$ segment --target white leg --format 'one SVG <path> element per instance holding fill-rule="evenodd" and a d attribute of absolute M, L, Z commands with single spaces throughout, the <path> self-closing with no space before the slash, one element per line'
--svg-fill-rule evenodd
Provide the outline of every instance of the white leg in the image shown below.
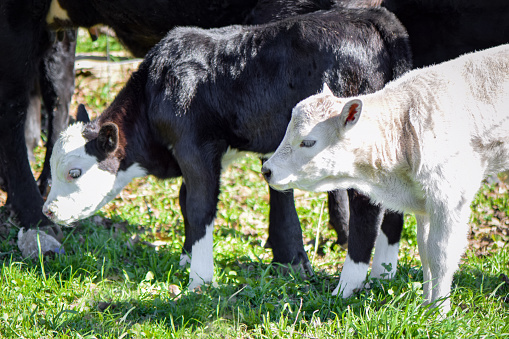
<path fill-rule="evenodd" d="M 423 296 L 426 305 L 430 301 L 431 297 L 431 273 L 429 267 L 427 252 L 427 246 L 429 234 L 430 226 L 429 216 L 425 215 L 415 215 L 417 223 L 417 236 L 418 248 L 424 275 L 423 280 Z"/>
<path fill-rule="evenodd" d="M 189 290 L 192 290 L 200 286 L 204 283 L 211 283 L 213 280 L 213 274 L 214 270 L 213 263 L 213 234 L 214 222 L 206 227 L 206 232 L 204 237 L 198 241 L 192 246 L 191 261 L 189 281 L 190 281 Z"/>
<path fill-rule="evenodd" d="M 340 280 L 338 285 L 332 293 L 332 295 L 342 294 L 342 298 L 347 298 L 351 296 L 355 292 L 363 288 L 369 266 L 369 264 L 361 263 L 356 263 L 352 260 L 348 254 L 347 255 L 341 274 Z"/>
<path fill-rule="evenodd" d="M 397 267 L 399 246 L 399 242 L 390 246 L 387 236 L 381 231 L 377 238 L 375 246 L 375 252 L 373 260 L 371 273 L 369 278 L 386 279 L 391 279 L 395 276 Z"/>
<path fill-rule="evenodd" d="M 468 219 L 470 212 L 470 206 L 469 201 L 457 210 L 450 211 L 445 213 L 436 213 L 430 216 L 430 231 L 427 246 L 429 268 L 431 273 L 432 284 L 431 303 L 441 298 L 449 295 L 453 276 L 458 267 L 459 262 L 467 244 Z M 450 309 L 450 300 L 446 299 L 441 305 L 441 310 L 445 315 Z"/>

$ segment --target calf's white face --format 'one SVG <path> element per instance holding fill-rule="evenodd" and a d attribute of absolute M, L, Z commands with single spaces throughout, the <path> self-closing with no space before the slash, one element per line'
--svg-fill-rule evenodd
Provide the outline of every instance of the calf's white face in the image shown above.
<path fill-rule="evenodd" d="M 297 188 L 309 191 L 329 191 L 345 185 L 341 182 L 337 182 L 339 176 L 347 179 L 353 176 L 355 155 L 348 149 L 351 142 L 350 129 L 358 120 L 361 112 L 362 102 L 357 99 L 349 100 L 346 104 L 334 96 L 325 84 L 323 91 L 298 103 L 293 110 L 291 119 L 284 138 L 276 151 L 263 166 L 262 171 L 266 179 L 271 186 L 278 190 Z"/>
<path fill-rule="evenodd" d="M 67 224 L 87 217 L 91 215 L 115 197 L 129 181 L 136 176 L 144 175 L 144 171 L 138 166 L 134 165 L 126 171 L 109 171 L 102 168 L 96 157 L 87 153 L 85 147 L 87 140 L 82 134 L 84 126 L 81 122 L 68 127 L 61 135 L 56 143 L 50 160 L 52 180 L 51 190 L 42 211 L 53 221 L 59 224 Z M 119 139 L 111 141 L 117 143 Z"/>

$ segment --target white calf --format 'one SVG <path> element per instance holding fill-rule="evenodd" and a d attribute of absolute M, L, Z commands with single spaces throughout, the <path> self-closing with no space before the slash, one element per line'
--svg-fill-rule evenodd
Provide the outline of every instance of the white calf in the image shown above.
<path fill-rule="evenodd" d="M 262 171 L 270 184 L 277 189 L 298 188 L 313 191 L 327 191 L 339 188 L 354 188 L 368 195 L 375 201 L 390 209 L 415 213 L 418 226 L 418 245 L 424 272 L 424 293 L 427 303 L 448 295 L 453 276 L 467 242 L 468 221 L 471 203 L 483 179 L 490 174 L 509 170 L 509 44 L 475 53 L 467 54 L 451 61 L 430 67 L 412 71 L 373 94 L 350 99 L 337 98 L 325 87 L 323 92 L 305 99 L 294 108 L 292 118 L 283 141 L 274 154 L 265 164 Z M 443 311 L 449 310 L 450 303 L 447 299 L 442 303 Z"/>

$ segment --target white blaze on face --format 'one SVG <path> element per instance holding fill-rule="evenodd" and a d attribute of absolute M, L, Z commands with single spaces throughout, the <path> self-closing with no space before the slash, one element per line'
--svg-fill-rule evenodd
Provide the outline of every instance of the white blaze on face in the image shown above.
<path fill-rule="evenodd" d="M 144 175 L 145 171 L 137 165 L 133 165 L 125 172 L 121 171 L 116 174 L 100 169 L 96 158 L 85 152 L 86 139 L 82 136 L 83 124 L 77 123 L 65 129 L 56 143 L 50 160 L 52 177 L 52 186 L 47 200 L 44 206 L 44 210 L 51 210 L 51 220 L 60 224 L 67 224 L 87 217 L 91 215 L 115 197 L 133 177 Z M 81 173 L 77 178 L 73 178 L 77 173 Z"/>
<path fill-rule="evenodd" d="M 46 19 L 47 24 L 51 24 L 54 23 L 55 19 L 61 20 L 64 21 L 69 21 L 70 19 L 66 10 L 61 7 L 59 1 L 57 0 L 52 0 Z"/>

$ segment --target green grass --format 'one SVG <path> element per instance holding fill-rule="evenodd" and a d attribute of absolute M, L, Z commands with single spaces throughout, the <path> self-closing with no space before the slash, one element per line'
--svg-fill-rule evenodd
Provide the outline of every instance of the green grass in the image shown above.
<path fill-rule="evenodd" d="M 249 156 L 234 164 L 223 176 L 214 237 L 215 276 L 217 287 L 206 286 L 199 292 L 187 292 L 188 268 L 181 269 L 178 264 L 184 236 L 183 222 L 178 201 L 179 179 L 161 181 L 151 177 L 135 180 L 122 193 L 95 216 L 81 222 L 76 227 L 64 229 L 64 255 L 47 256 L 33 260 L 22 258 L 16 244 L 18 227 L 4 212 L 0 222 L 0 338 L 351 338 L 509 338 L 509 247 L 507 243 L 507 213 L 509 209 L 507 195 L 500 186 L 484 186 L 473 205 L 472 227 L 473 241 L 452 283 L 452 311 L 445 317 L 422 305 L 422 273 L 418 256 L 413 216 L 407 216 L 399 258 L 398 273 L 392 281 L 374 281 L 371 287 L 345 300 L 330 295 L 337 284 L 345 252 L 332 247 L 336 235 L 328 228 L 326 194 L 295 193 L 303 230 L 305 246 L 316 274 L 306 281 L 296 272 L 282 274 L 271 262 L 271 251 L 263 247 L 267 234 L 268 212 L 268 190 L 260 175 L 260 162 L 255 156 Z M 79 97 L 94 98 L 106 92 L 112 98 L 121 85 L 117 84 L 114 90 L 103 86 L 79 93 Z M 95 108 L 98 113 L 105 107 L 103 99 Z M 319 232 L 321 241 L 314 241 Z M 43 154 L 38 150 L 39 163 Z"/>
<path fill-rule="evenodd" d="M 100 34 L 96 40 L 92 41 L 88 32 L 86 29 L 82 28 L 78 29 L 78 33 L 76 51 L 78 53 L 89 53 L 93 52 L 102 53 L 107 50 L 111 52 L 115 52 L 124 51 L 124 49 L 120 42 L 114 37 L 104 34 Z"/>
<path fill-rule="evenodd" d="M 509 247 L 505 246 L 482 256 L 478 256 L 470 249 L 455 278 L 452 291 L 453 310 L 444 318 L 422 305 L 422 272 L 417 258 L 413 232 L 407 229 L 402 245 L 397 275 L 393 281 L 375 281 L 373 286 L 346 300 L 332 297 L 331 293 L 338 281 L 339 266 L 344 260 L 345 253 L 330 249 L 335 235 L 328 228 L 326 215 L 319 222 L 325 196 L 299 192 L 297 202 L 303 222 L 303 230 L 309 257 L 313 259 L 316 276 L 304 281 L 298 273 L 281 274 L 270 264 L 272 252 L 262 247 L 266 237 L 268 191 L 259 174 L 259 159 L 251 156 L 238 162 L 224 174 L 214 241 L 216 287 L 207 286 L 197 293 L 187 291 L 188 269 L 180 269 L 178 264 L 183 238 L 183 223 L 178 204 L 178 190 L 180 179 L 161 181 L 151 177 L 134 181 L 123 193 L 96 216 L 81 222 L 77 227 L 64 229 L 66 255 L 46 256 L 40 260 L 24 260 L 14 245 L 17 231 L 14 226 L 1 242 L 0 338 L 145 338 L 192 337 L 233 338 L 322 338 L 326 337 L 359 338 L 509 338 L 509 285 L 500 274 L 509 275 Z M 318 226 L 324 239 L 318 255 L 314 256 L 314 238 Z M 407 219 L 407 228 L 415 228 L 410 215 Z M 481 193 L 478 200 L 490 195 Z"/>

